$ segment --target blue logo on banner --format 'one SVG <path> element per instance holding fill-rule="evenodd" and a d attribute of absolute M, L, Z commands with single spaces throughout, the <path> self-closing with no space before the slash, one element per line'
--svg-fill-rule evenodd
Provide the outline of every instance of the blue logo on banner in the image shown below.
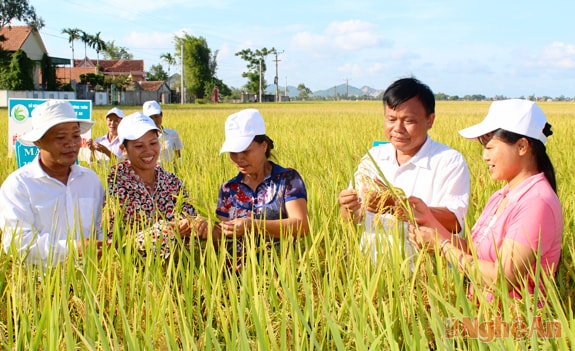
<path fill-rule="evenodd" d="M 20 122 L 31 117 L 33 109 L 47 100 L 48 99 L 9 99 L 9 111 L 12 115 L 11 117 Z M 39 149 L 35 146 L 26 146 L 17 141 L 15 142 L 15 150 L 17 162 L 19 168 L 24 165 L 31 162 L 39 152 Z M 92 101 L 88 100 L 68 100 L 73 107 L 78 119 L 91 120 Z"/>

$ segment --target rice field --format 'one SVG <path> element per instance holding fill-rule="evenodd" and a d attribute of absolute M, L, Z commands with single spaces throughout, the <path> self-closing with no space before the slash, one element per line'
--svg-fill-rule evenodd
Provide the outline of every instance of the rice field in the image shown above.
<path fill-rule="evenodd" d="M 191 248 L 181 248 L 166 264 L 149 257 L 142 261 L 134 250 L 130 228 L 124 228 L 127 240 L 117 241 L 98 260 L 94 251 L 47 270 L 24 265 L 2 252 L 0 258 L 0 344 L 3 349 L 86 350 L 425 350 L 432 348 L 443 350 L 570 350 L 575 344 L 575 324 L 572 305 L 575 294 L 574 251 L 575 205 L 572 140 L 575 133 L 574 103 L 540 102 L 554 130 L 546 146 L 556 169 L 559 196 L 563 204 L 565 227 L 562 260 L 555 281 L 544 280 L 549 303 L 539 310 L 531 299 L 520 302 L 508 299 L 504 284 L 497 284 L 495 303 L 473 302 L 466 298 L 467 283 L 480 279 L 475 275 L 464 276 L 437 256 L 425 254 L 414 256 L 414 272 L 397 247 L 386 247 L 376 265 L 359 249 L 360 227 L 340 221 L 336 194 L 347 186 L 359 161 L 374 141 L 383 139 L 383 103 L 342 101 L 268 104 L 164 106 L 164 126 L 178 130 L 185 146 L 177 167 L 167 167 L 183 179 L 197 209 L 213 221 L 219 185 L 237 173 L 227 155 L 218 155 L 224 137 L 223 126 L 227 115 L 247 107 L 258 107 L 266 122 L 268 134 L 275 142 L 274 160 L 281 165 L 297 169 L 307 183 L 310 235 L 297 240 L 283 240 L 281 251 L 258 255 L 251 249 L 242 275 L 228 275 L 225 268 L 225 255 L 206 242 L 193 242 Z M 429 135 L 465 154 L 472 178 L 470 206 L 466 226 L 472 226 L 492 192 L 504 185 L 491 181 L 481 157 L 482 147 L 459 136 L 456 131 L 481 120 L 488 110 L 489 102 L 438 102 L 435 124 Z M 106 132 L 104 114 L 110 107 L 94 107 L 93 138 Z M 0 158 L 0 181 L 16 168 L 15 159 Z M 7 145 L 7 117 L 0 122 L 0 145 Z M 108 169 L 99 166 L 95 169 L 104 184 Z M 122 107 L 125 113 L 136 112 L 140 107 Z M 106 206 L 118 206 L 111 198 Z M 8 115 L 4 107 L 0 114 Z"/>

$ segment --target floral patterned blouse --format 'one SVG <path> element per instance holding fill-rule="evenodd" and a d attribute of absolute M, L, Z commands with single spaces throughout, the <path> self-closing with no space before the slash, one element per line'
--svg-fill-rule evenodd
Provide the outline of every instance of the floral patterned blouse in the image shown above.
<path fill-rule="evenodd" d="M 242 182 L 243 177 L 241 173 L 223 184 L 220 189 L 217 204 L 216 214 L 227 218 L 231 220 L 237 218 L 244 218 L 253 216 L 254 219 L 268 219 L 273 220 L 282 218 L 286 213 L 285 203 L 300 198 L 307 199 L 307 194 L 304 182 L 300 175 L 296 170 L 289 168 L 284 168 L 272 162 L 272 172 L 257 187 L 255 191 Z M 237 241 L 236 251 L 239 257 L 244 250 L 241 236 Z M 279 249 L 279 239 L 266 237 L 266 242 L 270 242 Z M 233 255 L 234 245 L 229 241 L 227 246 L 228 254 Z M 256 247 L 260 247 L 260 239 L 258 235 L 255 239 Z"/>
<path fill-rule="evenodd" d="M 138 232 L 136 239 L 140 252 L 145 256 L 144 242 L 146 237 L 150 237 L 150 241 L 155 244 L 157 240 L 161 240 L 159 247 L 159 254 L 166 259 L 169 255 L 170 241 L 176 240 L 171 232 L 166 230 L 166 223 L 174 221 L 177 209 L 178 197 L 181 193 L 183 199 L 181 213 L 186 213 L 192 216 L 196 215 L 196 209 L 187 202 L 188 194 L 181 180 L 173 174 L 166 171 L 158 165 L 155 166 L 156 176 L 155 189 L 150 191 L 135 172 L 129 161 L 125 160 L 112 167 L 107 179 L 108 187 L 108 194 L 111 201 L 117 201 L 123 212 L 123 218 L 120 219 L 122 228 L 131 228 L 135 225 Z M 110 224 L 107 238 L 111 239 L 114 229 L 117 211 L 110 210 Z M 151 245 L 156 248 L 156 245 Z"/>

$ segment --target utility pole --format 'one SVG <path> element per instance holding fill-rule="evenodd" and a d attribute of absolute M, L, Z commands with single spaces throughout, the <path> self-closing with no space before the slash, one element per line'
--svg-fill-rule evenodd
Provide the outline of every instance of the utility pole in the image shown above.
<path fill-rule="evenodd" d="M 274 83 L 276 87 L 276 96 L 275 101 L 278 102 L 279 102 L 279 95 L 278 68 L 278 62 L 281 60 L 278 60 L 278 54 L 282 54 L 284 51 L 279 52 L 275 51 L 274 52 L 275 56 L 275 60 L 276 72 L 274 79 Z"/>
<path fill-rule="evenodd" d="M 285 78 L 285 93 L 284 93 L 287 98 L 288 95 L 288 90 L 287 79 L 287 75 Z"/>
<path fill-rule="evenodd" d="M 184 90 L 185 92 L 184 85 L 184 56 L 183 54 L 184 46 L 182 41 L 181 46 L 181 54 L 180 58 L 181 58 L 180 62 L 181 66 L 181 86 L 180 93 L 181 99 L 181 104 L 184 104 L 185 100 L 185 95 Z"/>
<path fill-rule="evenodd" d="M 259 93 L 258 102 L 262 103 L 262 60 L 260 57 L 259 66 Z"/>
<path fill-rule="evenodd" d="M 350 99 L 349 98 L 348 93 L 348 83 L 349 79 L 348 78 L 344 78 L 344 79 L 346 82 L 346 100 Z"/>

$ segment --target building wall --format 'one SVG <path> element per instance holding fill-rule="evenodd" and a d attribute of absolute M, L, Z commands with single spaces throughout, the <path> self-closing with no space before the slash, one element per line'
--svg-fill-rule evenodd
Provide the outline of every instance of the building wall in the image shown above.
<path fill-rule="evenodd" d="M 14 91 L 0 90 L 0 107 L 7 107 L 9 99 L 13 98 L 24 99 L 60 99 L 75 100 L 76 96 L 75 92 L 63 91 Z"/>
<path fill-rule="evenodd" d="M 43 47 L 39 42 L 37 37 L 32 33 L 26 40 L 23 44 L 21 48 L 27 54 L 28 58 L 34 61 L 41 61 L 44 54 Z"/>

